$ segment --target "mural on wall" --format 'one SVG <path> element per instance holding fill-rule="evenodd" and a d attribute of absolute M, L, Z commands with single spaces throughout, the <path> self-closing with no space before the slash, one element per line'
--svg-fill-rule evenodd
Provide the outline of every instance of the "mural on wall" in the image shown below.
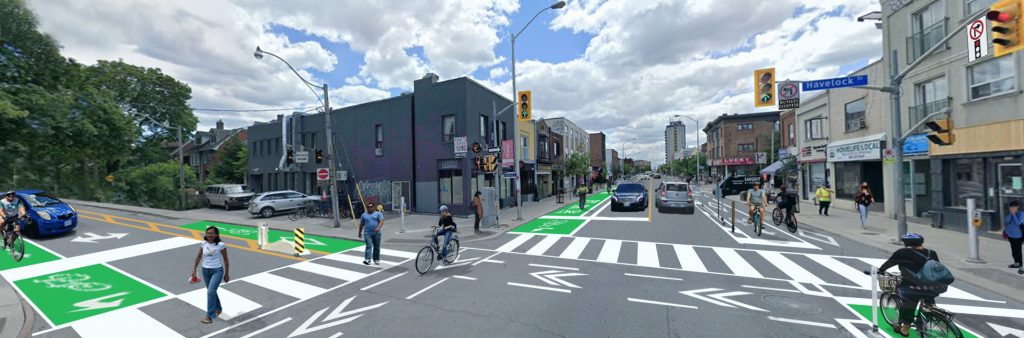
<path fill-rule="evenodd" d="M 364 198 L 368 198 L 371 196 L 375 196 L 378 202 L 383 205 L 392 205 L 392 190 L 393 186 L 391 181 L 387 180 L 375 180 L 373 181 L 359 181 L 359 188 Z"/>

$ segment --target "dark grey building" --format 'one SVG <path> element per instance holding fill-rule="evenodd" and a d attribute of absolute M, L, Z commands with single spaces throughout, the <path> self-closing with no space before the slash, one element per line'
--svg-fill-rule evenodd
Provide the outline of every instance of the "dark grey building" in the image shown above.
<path fill-rule="evenodd" d="M 339 192 L 355 201 L 360 193 L 367 200 L 377 201 L 389 208 L 397 207 L 400 198 L 405 197 L 408 208 L 417 212 L 436 212 L 439 205 L 446 204 L 457 214 L 468 214 L 472 194 L 481 187 L 494 187 L 499 173 L 484 173 L 475 168 L 474 157 L 487 155 L 487 149 L 499 144 L 492 134 L 496 126 L 499 140 L 511 139 L 506 128 L 513 124 L 514 115 L 505 113 L 493 123 L 492 112 L 511 104 L 509 100 L 466 77 L 439 82 L 436 75 L 429 74 L 415 83 L 413 92 L 390 98 L 333 110 L 331 115 L 335 134 L 333 138 L 339 176 Z M 250 187 L 256 192 L 289 189 L 312 194 L 321 194 L 325 189 L 316 179 L 316 168 L 328 168 L 328 163 L 316 163 L 316 150 L 326 151 L 323 114 L 292 114 L 267 123 L 257 123 L 249 128 L 249 167 Z M 308 150 L 310 163 L 289 165 L 283 161 L 288 147 L 295 151 Z M 458 137 L 466 137 L 469 152 L 459 155 L 455 154 L 455 142 Z M 501 190 L 506 199 L 509 195 L 511 180 L 503 178 Z M 473 153 L 473 143 L 480 143 L 481 153 Z"/>

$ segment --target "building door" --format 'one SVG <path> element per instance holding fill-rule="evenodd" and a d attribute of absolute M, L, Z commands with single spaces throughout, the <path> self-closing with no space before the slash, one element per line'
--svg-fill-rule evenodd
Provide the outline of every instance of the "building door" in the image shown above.
<path fill-rule="evenodd" d="M 392 210 L 398 210 L 402 199 L 403 197 L 405 201 L 405 209 L 410 210 L 411 198 L 410 182 L 406 181 L 396 181 L 392 183 Z"/>
<path fill-rule="evenodd" d="M 864 162 L 860 162 L 861 168 L 861 179 L 868 183 L 876 203 L 871 206 L 876 206 L 878 211 L 884 210 L 884 203 L 885 199 L 884 190 L 884 184 L 882 168 L 882 161 L 868 161 Z"/>
<path fill-rule="evenodd" d="M 1015 199 L 1019 203 L 1024 203 L 1024 175 L 1021 164 L 1009 163 L 1004 163 L 998 165 L 998 184 L 1000 221 L 1005 219 L 1008 204 Z"/>
<path fill-rule="evenodd" d="M 931 186 L 930 164 L 930 160 L 915 160 L 913 163 L 913 176 L 911 177 L 912 185 L 910 191 L 913 195 L 913 199 L 915 207 L 915 216 L 921 217 L 924 211 L 928 211 L 931 207 L 932 200 L 931 195 L 928 191 L 928 187 Z"/>

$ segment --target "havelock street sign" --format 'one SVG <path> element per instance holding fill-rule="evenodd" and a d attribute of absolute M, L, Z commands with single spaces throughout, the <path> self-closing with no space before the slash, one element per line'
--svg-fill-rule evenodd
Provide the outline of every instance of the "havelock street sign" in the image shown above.
<path fill-rule="evenodd" d="M 812 91 L 846 87 L 863 86 L 868 85 L 868 75 L 858 75 L 849 77 L 807 81 L 802 82 L 802 91 Z"/>

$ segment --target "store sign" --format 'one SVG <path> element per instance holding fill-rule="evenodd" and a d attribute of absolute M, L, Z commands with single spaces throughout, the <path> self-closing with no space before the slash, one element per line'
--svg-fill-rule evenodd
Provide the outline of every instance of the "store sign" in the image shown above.
<path fill-rule="evenodd" d="M 514 155 L 513 151 L 514 149 L 514 145 L 513 140 L 503 140 L 501 146 L 501 153 L 502 163 L 501 161 L 503 167 L 510 167 L 514 165 Z"/>
<path fill-rule="evenodd" d="M 712 165 L 716 166 L 745 165 L 754 165 L 754 158 L 724 158 L 720 159 L 714 160 Z"/>
<path fill-rule="evenodd" d="M 800 152 L 800 156 L 805 158 L 812 157 L 825 154 L 827 146 L 825 145 L 819 145 L 817 146 L 808 146 L 802 147 Z"/>
<path fill-rule="evenodd" d="M 877 160 L 881 158 L 881 141 L 871 141 L 837 146 L 827 148 L 828 158 L 828 162 L 860 161 L 867 160 Z"/>
<path fill-rule="evenodd" d="M 912 135 L 906 138 L 903 145 L 903 154 L 908 156 L 917 155 L 927 155 L 929 152 L 929 142 L 927 138 L 927 133 L 921 133 Z"/>

